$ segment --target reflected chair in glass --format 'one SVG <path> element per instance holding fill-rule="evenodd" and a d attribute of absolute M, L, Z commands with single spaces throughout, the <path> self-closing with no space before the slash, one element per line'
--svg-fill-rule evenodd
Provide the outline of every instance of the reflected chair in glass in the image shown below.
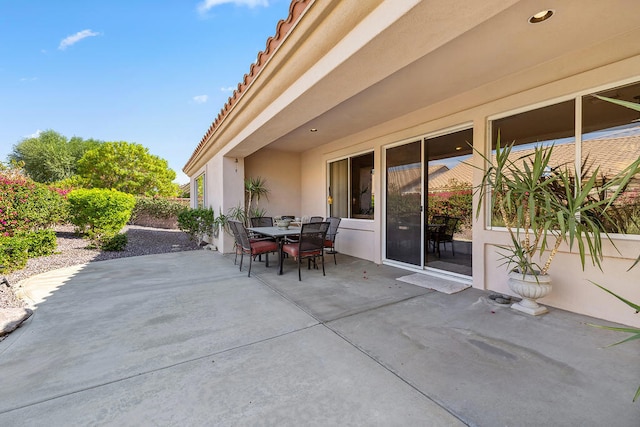
<path fill-rule="evenodd" d="M 337 251 L 335 249 L 335 240 L 338 233 L 338 228 L 342 218 L 336 217 L 330 217 L 326 219 L 330 223 L 327 233 L 325 241 L 324 247 L 328 249 L 327 254 L 333 254 L 334 258 L 334 264 L 338 265 L 337 264 L 336 255 Z"/>
<path fill-rule="evenodd" d="M 453 235 L 461 218 L 447 216 L 435 215 L 432 219 L 431 224 L 440 225 L 435 231 L 429 233 L 429 241 L 433 244 L 434 250 L 438 255 L 439 258 L 441 254 L 439 246 L 443 245 L 446 251 L 446 243 L 450 243 L 451 247 L 452 255 L 455 256 Z"/>
<path fill-rule="evenodd" d="M 315 266 L 317 266 L 317 258 L 321 259 L 323 275 L 325 277 L 324 256 L 324 244 L 329 226 L 328 222 L 311 223 L 303 224 L 301 230 L 298 242 L 290 243 L 285 243 L 282 248 L 283 253 L 286 253 L 293 257 L 297 260 L 299 281 L 301 281 L 301 265 L 302 259 L 308 259 L 308 269 L 311 269 L 311 261 L 313 260 Z"/>
<path fill-rule="evenodd" d="M 251 241 L 244 225 L 238 221 L 232 220 L 228 222 L 236 229 L 238 237 L 240 241 L 241 257 L 239 270 L 242 271 L 243 259 L 245 254 L 249 255 L 249 265 L 248 276 L 250 276 L 253 258 L 262 254 L 266 256 L 265 266 L 269 267 L 269 253 L 275 253 L 279 251 L 279 246 L 274 240 L 257 240 Z"/>

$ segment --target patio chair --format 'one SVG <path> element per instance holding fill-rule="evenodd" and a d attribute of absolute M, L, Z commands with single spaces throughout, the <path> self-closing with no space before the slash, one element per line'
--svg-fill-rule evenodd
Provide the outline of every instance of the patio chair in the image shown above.
<path fill-rule="evenodd" d="M 286 253 L 293 257 L 297 260 L 299 281 L 301 281 L 301 265 L 302 259 L 308 259 L 308 269 L 311 269 L 311 260 L 313 260 L 315 266 L 317 266 L 317 257 L 321 258 L 323 276 L 325 276 L 324 259 L 324 243 L 329 226 L 328 222 L 311 223 L 303 224 L 298 242 L 294 243 L 285 243 L 282 249 L 283 253 Z"/>
<path fill-rule="evenodd" d="M 326 219 L 330 225 L 326 237 L 324 247 L 330 249 L 326 252 L 329 254 L 333 254 L 334 258 L 334 264 L 338 265 L 337 264 L 336 255 L 337 251 L 335 249 L 335 241 L 341 219 L 342 218 L 336 217 L 330 217 Z"/>
<path fill-rule="evenodd" d="M 273 224 L 273 219 L 272 217 L 268 217 L 262 216 L 264 217 L 254 217 L 250 218 L 250 220 L 252 227 L 272 227 L 274 223 Z"/>
<path fill-rule="evenodd" d="M 435 215 L 432 219 L 432 224 L 441 225 L 434 231 L 429 233 L 429 239 L 438 255 L 440 258 L 440 246 L 443 244 L 446 251 L 446 243 L 450 243 L 451 247 L 452 255 L 455 256 L 453 236 L 460 218 L 447 216 Z"/>
<path fill-rule="evenodd" d="M 309 220 L 309 222 L 323 222 L 324 220 L 324 218 L 320 216 L 311 216 Z"/>
<path fill-rule="evenodd" d="M 250 240 L 248 233 L 244 225 L 238 221 L 232 220 L 228 222 L 235 228 L 240 242 L 239 246 L 241 254 L 240 267 L 240 272 L 242 269 L 244 254 L 249 254 L 249 265 L 248 276 L 250 276 L 253 258 L 262 254 L 265 254 L 266 259 L 265 266 L 269 267 L 269 253 L 273 253 L 278 252 L 279 248 L 277 243 L 272 240 Z"/>

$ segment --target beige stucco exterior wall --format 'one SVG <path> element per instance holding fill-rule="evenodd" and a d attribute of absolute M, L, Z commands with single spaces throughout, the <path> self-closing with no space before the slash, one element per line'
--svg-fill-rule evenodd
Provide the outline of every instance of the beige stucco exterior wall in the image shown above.
<path fill-rule="evenodd" d="M 558 80 L 532 87 L 531 83 L 541 73 L 551 74 L 572 59 L 565 58 L 491 84 L 503 93 L 506 87 L 511 89 L 512 95 L 495 98 L 487 86 L 425 108 L 400 118 L 308 151 L 302 154 L 302 200 L 305 205 L 314 206 L 326 203 L 327 162 L 374 149 L 376 193 L 375 221 L 343 219 L 337 244 L 340 252 L 378 262 L 383 262 L 383 201 L 381 195 L 382 161 L 385 146 L 469 123 L 474 125 L 474 144 L 478 150 L 487 151 L 487 122 L 492 116 L 535 107 L 567 98 L 594 92 L 604 87 L 640 80 L 640 55 L 632 57 Z M 583 272 L 577 255 L 570 253 L 568 247 L 563 247 L 552 265 L 550 272 L 553 278 L 554 291 L 540 302 L 549 306 L 607 319 L 629 325 L 640 326 L 640 317 L 624 304 L 590 284 L 589 280 L 595 281 L 633 301 L 640 301 L 640 267 L 627 271 L 640 252 L 640 237 L 621 236 L 614 239 L 615 244 L 622 254 L 618 254 L 609 242 L 605 242 L 606 257 L 603 272 L 589 265 Z M 507 242 L 506 232 L 485 227 L 485 219 L 482 215 L 473 226 L 473 287 L 510 293 L 506 283 L 506 268 L 500 266 L 494 245 Z M 580 52 L 580 55 L 599 54 L 603 46 L 595 46 L 592 52 Z M 481 172 L 475 174 L 475 184 L 479 183 Z M 478 104 L 479 98 L 492 101 Z M 475 164 L 481 164 L 481 159 L 476 155 Z"/>
<path fill-rule="evenodd" d="M 267 199 L 262 198 L 257 206 L 266 210 L 266 216 L 293 215 L 299 217 L 310 214 L 311 210 L 306 208 L 301 202 L 301 169 L 300 154 L 298 153 L 263 148 L 245 159 L 245 177 L 262 177 L 266 179 L 266 186 L 270 192 Z"/>

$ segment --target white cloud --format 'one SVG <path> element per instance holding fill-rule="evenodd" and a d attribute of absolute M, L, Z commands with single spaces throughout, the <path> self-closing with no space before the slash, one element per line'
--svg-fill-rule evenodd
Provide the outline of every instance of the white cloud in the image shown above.
<path fill-rule="evenodd" d="M 200 14 L 204 14 L 212 8 L 216 6 L 229 3 L 233 4 L 237 6 L 246 6 L 252 8 L 259 6 L 265 7 L 269 6 L 269 0 L 205 0 L 198 4 L 197 8 Z"/>
<path fill-rule="evenodd" d="M 85 38 L 99 35 L 101 34 L 88 29 L 79 32 L 73 35 L 68 36 L 60 42 L 58 49 L 63 50 Z"/>
<path fill-rule="evenodd" d="M 30 135 L 26 135 L 23 137 L 28 138 L 38 138 L 42 132 L 42 130 L 38 129 L 36 132 Z"/>
<path fill-rule="evenodd" d="M 198 104 L 202 104 L 207 102 L 208 98 L 208 95 L 199 95 L 193 97 L 193 101 Z"/>
<path fill-rule="evenodd" d="M 220 90 L 222 92 L 232 92 L 237 88 L 233 86 L 229 86 L 227 87 L 221 87 Z"/>
<path fill-rule="evenodd" d="M 35 81 L 39 79 L 36 77 L 23 77 L 22 79 L 21 77 L 19 81 L 23 82 L 30 81 Z"/>

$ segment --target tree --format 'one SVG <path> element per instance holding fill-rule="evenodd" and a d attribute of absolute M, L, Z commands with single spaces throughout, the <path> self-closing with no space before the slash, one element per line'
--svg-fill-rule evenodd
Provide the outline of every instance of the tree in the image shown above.
<path fill-rule="evenodd" d="M 9 155 L 9 160 L 17 162 L 23 162 L 25 171 L 30 178 L 37 182 L 48 183 L 67 179 L 76 174 L 77 161 L 83 156 L 85 152 L 100 145 L 101 141 L 92 139 L 84 140 L 78 137 L 74 137 L 69 140 L 64 136 L 52 130 L 46 130 L 35 137 L 25 138 L 13 147 L 13 151 Z"/>
<path fill-rule="evenodd" d="M 175 172 L 168 167 L 168 162 L 160 157 L 150 154 L 147 148 L 139 144 L 122 141 L 116 142 L 106 142 L 91 150 L 86 152 L 78 162 L 77 173 L 85 180 L 88 187 L 113 189 L 134 195 L 175 197 L 178 192 L 178 185 L 172 182 L 176 176 Z"/>

